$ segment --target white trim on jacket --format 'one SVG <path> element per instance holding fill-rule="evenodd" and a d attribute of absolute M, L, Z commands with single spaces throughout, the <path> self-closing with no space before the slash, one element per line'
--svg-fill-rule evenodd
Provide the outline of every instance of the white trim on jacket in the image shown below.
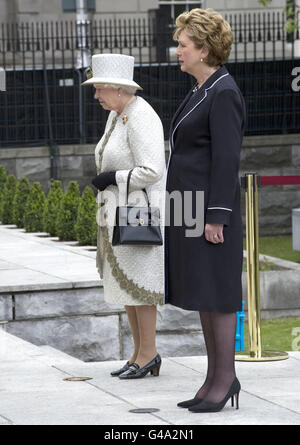
<path fill-rule="evenodd" d="M 178 127 L 181 123 L 191 112 L 195 110 L 195 108 L 199 105 L 206 99 L 207 95 L 207 91 L 212 88 L 213 88 L 215 84 L 223 78 L 229 75 L 229 73 L 227 73 L 216 79 L 216 80 L 210 87 L 205 89 L 205 94 L 203 98 L 181 119 L 175 127 L 171 135 L 170 140 L 170 151 L 167 165 L 166 170 L 166 180 L 167 182 L 168 171 L 171 158 L 174 146 L 174 139 L 173 139 L 175 131 L 176 131 Z"/>
<path fill-rule="evenodd" d="M 172 149 L 174 146 L 174 140 L 173 138 L 174 134 L 178 127 L 181 123 L 190 113 L 194 111 L 195 108 L 199 105 L 206 99 L 207 95 L 207 91 L 214 87 L 214 85 L 218 82 L 223 78 L 229 75 L 229 73 L 227 73 L 216 79 L 216 80 L 210 87 L 205 89 L 205 94 L 203 98 L 184 116 L 182 118 L 177 124 L 172 133 L 171 138 L 171 151 L 173 151 Z"/>
<path fill-rule="evenodd" d="M 207 210 L 219 209 L 228 211 L 232 212 L 232 209 L 221 207 L 208 207 Z"/>

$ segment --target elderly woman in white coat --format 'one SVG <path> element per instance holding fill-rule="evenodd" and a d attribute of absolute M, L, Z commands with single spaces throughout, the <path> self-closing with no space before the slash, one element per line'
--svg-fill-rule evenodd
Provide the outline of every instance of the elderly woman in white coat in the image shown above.
<path fill-rule="evenodd" d="M 125 204 L 127 178 L 131 169 L 129 202 L 134 205 L 146 206 L 147 202 L 145 194 L 142 190 L 146 189 L 152 206 L 159 207 L 162 215 L 164 206 L 163 202 L 165 174 L 164 137 L 162 123 L 154 110 L 143 98 L 135 96 L 135 92 L 142 89 L 133 79 L 134 57 L 116 54 L 100 54 L 92 56 L 92 72 L 90 78 L 83 84 L 95 86 L 95 97 L 103 108 L 110 111 L 103 136 L 96 147 L 95 154 L 98 175 L 92 181 L 98 191 L 98 225 L 97 266 L 103 282 L 105 301 L 112 304 L 124 305 L 126 310 L 133 337 L 134 352 L 125 365 L 110 374 L 123 379 L 142 378 L 149 373 L 158 377 L 161 364 L 161 359 L 156 349 L 156 304 L 163 304 L 164 281 L 163 246 L 112 246 L 112 236 L 115 219 L 116 206 Z"/>

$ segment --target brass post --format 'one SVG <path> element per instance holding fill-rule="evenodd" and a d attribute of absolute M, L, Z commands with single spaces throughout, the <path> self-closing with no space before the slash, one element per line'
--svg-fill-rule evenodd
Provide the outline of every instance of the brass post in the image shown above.
<path fill-rule="evenodd" d="M 247 263 L 248 302 L 248 319 L 249 341 L 249 351 L 241 351 L 236 353 L 235 358 L 238 361 L 270 361 L 288 359 L 288 353 L 280 351 L 262 351 L 261 344 L 260 317 L 260 283 L 259 260 L 259 251 L 258 206 L 258 175 L 251 173 L 245 174 L 246 222 L 246 241 Z"/>

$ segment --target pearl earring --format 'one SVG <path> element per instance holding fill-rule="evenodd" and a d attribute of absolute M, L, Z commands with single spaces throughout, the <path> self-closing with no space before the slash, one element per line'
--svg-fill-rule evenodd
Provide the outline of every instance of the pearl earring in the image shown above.
<path fill-rule="evenodd" d="M 200 61 L 203 62 L 203 58 L 201 58 Z"/>

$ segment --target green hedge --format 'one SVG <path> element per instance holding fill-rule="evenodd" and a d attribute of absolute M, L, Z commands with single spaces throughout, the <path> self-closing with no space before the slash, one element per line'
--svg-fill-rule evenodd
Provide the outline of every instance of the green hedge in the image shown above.
<path fill-rule="evenodd" d="M 56 227 L 59 238 L 64 241 L 69 240 L 76 240 L 75 227 L 77 216 L 78 209 L 80 198 L 80 193 L 78 183 L 75 181 L 71 181 L 68 185 L 66 192 L 63 197 L 61 201 L 59 210 L 58 214 L 57 223 Z"/>
<path fill-rule="evenodd" d="M 39 182 L 34 182 L 29 194 L 26 204 L 25 208 L 24 223 L 24 227 L 27 232 L 43 232 L 43 217 L 44 209 L 45 195 L 43 191 Z"/>
<path fill-rule="evenodd" d="M 7 179 L 7 174 L 6 169 L 2 166 L 0 164 L 0 221 L 2 221 L 3 208 L 4 196 L 4 187 L 6 183 Z"/>
<path fill-rule="evenodd" d="M 97 245 L 97 223 L 96 219 L 97 209 L 97 205 L 93 191 L 89 186 L 86 186 L 80 199 L 78 210 L 77 220 L 75 226 L 75 230 L 76 238 L 80 244 L 85 245 Z"/>
<path fill-rule="evenodd" d="M 13 202 L 13 223 L 20 228 L 24 227 L 25 220 L 25 212 L 27 200 L 30 193 L 30 186 L 28 178 L 21 178 L 17 183 L 15 196 Z"/>
<path fill-rule="evenodd" d="M 48 233 L 52 236 L 57 236 L 57 217 L 63 196 L 63 192 L 62 181 L 56 180 L 52 182 L 45 204 L 44 210 L 43 221 L 44 231 Z"/>
<path fill-rule="evenodd" d="M 28 232 L 45 232 L 52 236 L 58 236 L 61 241 L 69 241 L 73 240 L 77 241 L 82 245 L 91 245 L 96 246 L 97 242 L 97 223 L 96 219 L 97 207 L 95 195 L 91 187 L 86 186 L 81 196 L 77 181 L 71 181 L 68 185 L 66 192 L 64 193 L 61 181 L 57 180 L 52 182 L 47 196 L 45 195 L 39 182 L 35 182 L 31 187 L 27 178 L 21 178 L 18 182 L 13 175 L 8 175 L 4 167 L 0 165 L 0 221 L 4 224 L 14 224 L 18 227 L 23 228 Z"/>
<path fill-rule="evenodd" d="M 17 182 L 16 178 L 12 175 L 7 175 L 7 179 L 3 189 L 2 206 L 1 217 L 3 224 L 14 224 L 13 217 L 13 202 L 16 191 Z"/>

